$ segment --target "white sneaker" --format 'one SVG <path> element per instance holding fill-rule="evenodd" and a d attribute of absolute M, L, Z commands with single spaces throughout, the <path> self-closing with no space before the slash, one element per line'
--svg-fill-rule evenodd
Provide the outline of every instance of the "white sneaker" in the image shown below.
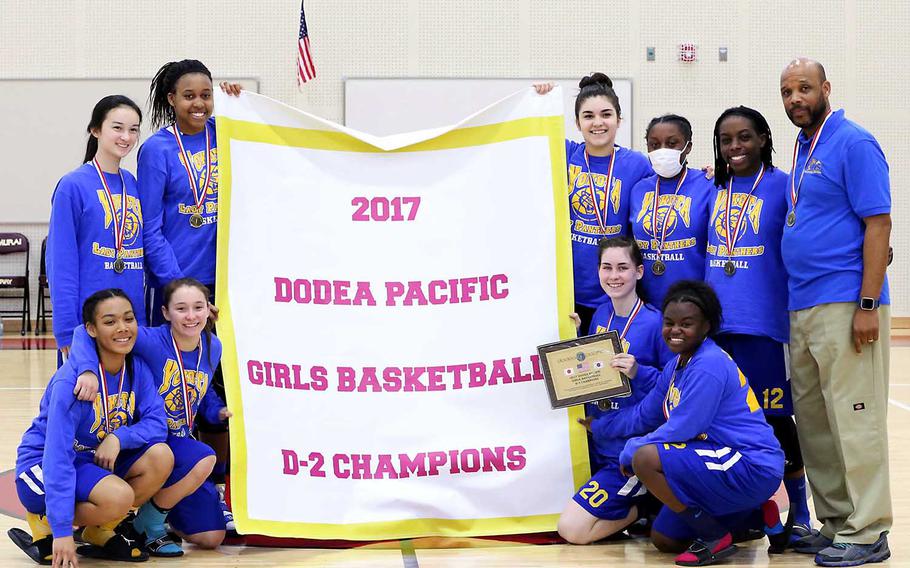
<path fill-rule="evenodd" d="M 224 518 L 226 531 L 231 532 L 236 532 L 236 527 L 233 515 L 228 505 L 225 500 L 225 484 L 216 484 L 216 486 L 219 496 L 220 503 Z"/>

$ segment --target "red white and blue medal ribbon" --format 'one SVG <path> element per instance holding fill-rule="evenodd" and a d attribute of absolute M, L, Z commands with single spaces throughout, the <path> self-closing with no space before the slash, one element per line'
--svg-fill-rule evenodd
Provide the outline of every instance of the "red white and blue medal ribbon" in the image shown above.
<path fill-rule="evenodd" d="M 586 148 L 584 154 L 588 178 L 588 185 L 596 217 L 603 235 L 606 235 L 606 229 L 607 225 L 609 196 L 611 189 L 613 177 L 613 172 L 616 156 L 615 147 L 609 164 L 607 179 L 604 189 L 604 207 L 601 211 L 599 201 L 597 197 L 593 175 L 590 167 L 588 150 Z"/>
<path fill-rule="evenodd" d="M 171 334 L 172 342 L 180 376 L 181 390 L 184 400 L 186 424 L 189 432 L 192 433 L 193 421 L 193 414 L 190 401 L 188 381 L 186 379 L 186 371 L 182 360 L 182 356 L 172 332 Z M 196 373 L 198 374 L 201 362 L 202 354 L 201 338 L 198 346 L 199 352 L 196 367 Z"/>
<path fill-rule="evenodd" d="M 635 304 L 634 304 L 627 321 L 624 326 L 620 334 L 620 342 L 624 339 L 634 320 L 640 311 L 644 304 L 641 298 L 637 298 Z M 615 315 L 615 310 L 610 316 L 607 325 L 608 331 L 611 330 L 612 322 Z"/>
<path fill-rule="evenodd" d="M 113 220 L 112 225 L 114 237 L 116 254 L 116 258 L 121 258 L 125 232 L 125 224 L 127 197 L 127 192 L 122 170 L 118 168 L 118 172 L 121 180 L 121 217 L 118 222 L 117 212 L 110 188 L 105 178 L 102 170 L 96 158 L 94 158 L 93 163 L 100 180 L 110 207 L 111 213 Z"/>
<path fill-rule="evenodd" d="M 661 179 L 658 175 L 655 184 L 653 203 L 652 222 L 655 236 L 658 235 L 657 225 L 658 221 L 658 215 L 660 192 L 659 188 Z M 666 236 L 667 222 L 671 211 L 674 204 L 670 203 L 667 214 L 664 219 L 659 232 L 660 236 L 657 252 L 657 260 L 660 261 L 661 259 Z M 688 169 L 684 169 L 681 175 L 674 192 L 674 197 L 677 195 L 687 176 Z"/>
<path fill-rule="evenodd" d="M 205 154 L 206 172 L 204 182 L 200 189 L 198 182 L 198 172 L 195 171 L 195 167 L 191 165 L 191 160 L 182 141 L 182 137 L 175 122 L 171 127 L 172 132 L 175 136 L 182 160 L 194 198 L 195 212 L 200 215 L 203 213 L 202 207 L 211 178 L 212 171 L 211 162 L 211 140 L 209 130 L 207 126 L 204 127 L 205 135 Z"/>
<path fill-rule="evenodd" d="M 728 259 L 732 259 L 734 249 L 742 222 L 746 215 L 746 211 L 750 203 L 750 199 L 762 179 L 765 172 L 765 167 L 763 163 L 756 179 L 746 197 L 741 208 L 739 216 L 736 223 L 735 228 L 731 227 L 731 219 L 733 199 L 733 178 L 732 175 L 728 183 L 725 213 L 725 220 L 727 255 Z"/>
<path fill-rule="evenodd" d="M 112 432 L 110 425 L 108 394 L 106 375 L 102 365 L 99 361 L 99 380 L 101 392 L 101 402 L 105 433 L 108 434 Z M 119 383 L 115 409 L 113 410 L 120 410 L 121 404 L 122 392 L 126 369 L 126 364 L 124 360 Z"/>
<path fill-rule="evenodd" d="M 797 136 L 794 146 L 790 177 L 790 197 L 792 206 L 791 215 L 795 215 L 795 208 L 797 203 L 802 182 L 808 166 L 815 149 L 819 141 L 824 127 L 833 114 L 830 110 L 814 135 L 811 141 L 807 157 L 802 169 L 798 183 L 796 180 L 795 169 L 799 152 L 799 133 Z"/>

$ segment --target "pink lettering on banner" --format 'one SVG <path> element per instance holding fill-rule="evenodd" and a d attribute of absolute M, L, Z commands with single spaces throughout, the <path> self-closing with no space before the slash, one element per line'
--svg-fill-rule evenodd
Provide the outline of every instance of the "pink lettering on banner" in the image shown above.
<path fill-rule="evenodd" d="M 281 449 L 284 465 L 283 473 L 286 475 L 297 475 L 299 472 L 299 460 L 297 454 L 292 450 Z"/>
<path fill-rule="evenodd" d="M 335 454 L 333 457 L 333 468 L 335 477 L 341 479 L 346 479 L 350 477 L 350 458 L 343 454 Z"/>
<path fill-rule="evenodd" d="M 356 371 L 350 367 L 337 367 L 338 381 L 338 392 L 353 392 L 356 388 Z"/>
<path fill-rule="evenodd" d="M 373 477 L 376 479 L 396 479 L 399 477 L 397 471 L 396 471 L 392 461 L 392 456 L 389 454 L 380 454 L 378 457 L 378 462 Z"/>
<path fill-rule="evenodd" d="M 248 380 L 253 385 L 296 390 L 326 391 L 328 387 L 327 369 L 320 366 L 311 367 L 309 371 L 309 381 L 305 380 L 302 366 L 298 364 L 290 365 L 278 362 L 263 362 L 255 360 L 248 360 L 247 365 Z"/>
<path fill-rule="evenodd" d="M 509 460 L 508 469 L 512 471 L 517 471 L 523 469 L 526 465 L 526 449 L 522 446 L 513 446 L 508 448 L 506 453 Z"/>
<path fill-rule="evenodd" d="M 505 299 L 509 296 L 508 276 L 503 273 L 490 276 L 474 276 L 443 280 L 397 282 L 389 281 L 384 283 L 386 299 L 385 306 L 392 307 L 403 306 L 407 307 L 465 303 Z M 377 306 L 370 282 L 362 281 L 311 279 L 293 279 L 275 276 L 273 280 L 275 286 L 274 301 L 278 303 L 291 303 L 319 305 L 358 306 Z"/>
<path fill-rule="evenodd" d="M 400 469 L 399 477 L 406 478 L 413 474 L 419 477 L 425 477 L 429 474 L 426 469 L 426 455 L 423 451 L 412 457 L 403 453 L 398 454 Z"/>
<path fill-rule="evenodd" d="M 439 467 L 447 463 L 447 454 L 443 451 L 433 451 L 428 453 L 429 475 L 435 476 L 439 474 Z"/>
<path fill-rule="evenodd" d="M 376 302 L 371 290 L 370 283 L 365 281 L 352 282 L 344 280 L 298 279 L 292 280 L 282 277 L 274 277 L 275 291 L 275 303 L 287 303 L 294 302 L 299 304 L 361 306 L 375 306 Z M 352 299 L 350 295 L 352 286 L 356 286 Z"/>
<path fill-rule="evenodd" d="M 464 277 L 459 279 L 439 280 L 433 280 L 425 284 L 420 281 L 396 282 L 390 281 L 385 283 L 386 295 L 385 306 L 419 306 L 464 303 L 468 303 L 476 301 L 501 300 L 508 296 L 508 278 L 504 273 L 491 276 Z"/>
<path fill-rule="evenodd" d="M 382 453 L 378 454 L 346 453 L 335 453 L 332 457 L 332 474 L 336 479 L 365 480 L 404 479 L 414 477 L 467 474 L 490 474 L 522 470 L 527 466 L 526 448 L 521 445 L 442 450 L 408 453 Z M 292 476 L 303 475 L 324 479 L 327 475 L 323 468 L 325 461 L 322 452 L 304 452 L 288 449 L 281 449 L 282 474 Z M 308 455 L 306 460 L 300 459 L 299 455 Z"/>
<path fill-rule="evenodd" d="M 253 385 L 259 387 L 321 392 L 328 390 L 331 380 L 336 380 L 335 386 L 337 392 L 369 394 L 387 392 L 438 392 L 468 388 L 498 387 L 508 385 L 543 380 L 538 355 L 525 358 L 520 356 L 495 359 L 490 362 L 475 362 L 459 364 L 424 366 L 355 367 L 345 366 L 335 367 L 332 379 L 328 367 L 317 365 L 308 367 L 295 363 L 264 361 L 252 359 L 247 361 L 247 380 Z"/>

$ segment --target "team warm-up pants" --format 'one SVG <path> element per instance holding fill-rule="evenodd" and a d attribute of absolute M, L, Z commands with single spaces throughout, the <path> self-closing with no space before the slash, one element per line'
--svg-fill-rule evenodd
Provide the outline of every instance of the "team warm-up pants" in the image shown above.
<path fill-rule="evenodd" d="M 889 482 L 889 466 L 887 428 L 890 334 L 890 306 L 881 306 L 878 310 L 880 340 L 863 345 L 861 354 L 855 353 L 852 335 L 852 321 L 857 307 L 855 303 L 830 303 L 790 312 L 791 387 L 799 439 L 818 518 L 823 524 L 822 533 L 836 542 L 870 544 L 876 541 L 882 531 L 890 530 L 893 518 Z"/>

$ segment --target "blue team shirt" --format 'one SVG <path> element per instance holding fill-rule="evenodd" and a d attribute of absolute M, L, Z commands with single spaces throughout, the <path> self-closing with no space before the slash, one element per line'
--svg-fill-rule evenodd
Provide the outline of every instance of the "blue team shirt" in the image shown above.
<path fill-rule="evenodd" d="M 596 307 L 606 302 L 608 298 L 600 284 L 597 271 L 599 264 L 598 243 L 601 238 L 627 235 L 629 231 L 629 197 L 632 186 L 644 177 L 653 174 L 647 157 L 635 151 L 617 146 L 614 151 L 616 157 L 613 172 L 613 182 L 609 192 L 605 191 L 611 158 L 590 156 L 589 161 L 599 210 L 607 212 L 605 231 L 601 228 L 591 196 L 585 159 L 585 144 L 566 139 L 566 151 L 574 273 L 575 302 L 590 307 Z"/>
<path fill-rule="evenodd" d="M 783 259 L 789 275 L 789 310 L 798 310 L 832 302 L 857 302 L 860 296 L 863 268 L 864 217 L 891 213 L 889 169 L 881 148 L 873 136 L 859 125 L 845 118 L 843 110 L 838 110 L 828 119 L 804 175 L 796 208 L 796 224 L 792 227 L 784 227 L 782 245 Z M 805 165 L 811 141 L 800 131 L 797 162 L 793 173 L 797 183 Z M 881 304 L 890 304 L 888 281 L 886 276 L 880 297 Z"/>
<path fill-rule="evenodd" d="M 147 250 L 147 266 L 153 285 L 160 286 L 175 278 L 192 277 L 205 284 L 215 283 L 215 262 L 218 198 L 218 173 L 216 140 L 214 119 L 210 119 L 206 124 L 210 137 L 210 158 L 213 171 L 203 205 L 203 225 L 197 229 L 190 226 L 190 219 L 195 207 L 194 197 L 176 139 L 170 127 L 160 129 L 141 146 L 138 156 L 139 193 L 146 216 L 144 236 Z M 206 175 L 205 132 L 192 135 L 181 135 L 198 187 L 202 188 Z"/>
<path fill-rule="evenodd" d="M 54 335 L 59 347 L 70 346 L 74 328 L 81 324 L 82 305 L 89 296 L 99 290 L 113 287 L 123 289 L 131 300 L 139 325 L 145 324 L 144 293 L 144 266 L 143 213 L 138 194 L 136 180 L 128 171 L 122 170 L 127 196 L 123 247 L 124 273 L 117 274 L 113 268 L 116 257 L 116 247 L 113 216 L 110 205 L 93 163 L 87 163 L 60 178 L 53 194 L 46 254 L 46 263 L 54 320 Z M 121 175 L 104 173 L 120 221 L 123 216 Z"/>
<path fill-rule="evenodd" d="M 679 443 L 700 439 L 741 451 L 753 466 L 777 473 L 783 471 L 784 455 L 771 427 L 767 423 L 761 408 L 745 377 L 727 353 L 707 337 L 683 369 L 677 366 L 678 359 L 673 359 L 666 365 L 658 382 L 649 394 L 636 406 L 605 415 L 591 424 L 595 436 L 640 436 L 629 439 L 620 455 L 620 463 L 629 467 L 637 449 L 648 444 Z"/>
<path fill-rule="evenodd" d="M 737 270 L 731 277 L 724 274 L 724 265 L 729 260 L 726 237 L 726 215 L 727 187 L 717 187 L 714 191 L 708 231 L 707 260 L 705 280 L 714 287 L 723 309 L 723 320 L 719 331 L 769 337 L 783 343 L 789 342 L 789 318 L 787 308 L 787 273 L 781 257 L 781 237 L 788 208 L 787 187 L 788 175 L 776 168 L 767 169 L 746 206 L 746 216 L 741 222 L 732 257 Z M 757 173 L 746 178 L 734 178 L 730 225 L 734 228 L 742 212 L 745 201 L 757 177 Z"/>
<path fill-rule="evenodd" d="M 674 194 L 679 178 L 668 179 L 659 178 L 656 174 L 640 181 L 631 190 L 630 220 L 633 235 L 642 250 L 645 270 L 642 282 L 647 301 L 655 306 L 660 306 L 669 287 L 676 281 L 685 279 L 703 280 L 705 273 L 705 261 L 709 206 L 714 190 L 713 182 L 705 178 L 704 172 L 689 168 L 687 176 L 678 193 Z M 667 271 L 659 277 L 653 274 L 652 267 L 657 258 L 660 235 L 655 229 L 662 229 L 665 218 L 667 224 L 662 259 Z M 655 183 L 660 179 L 660 193 L 657 225 L 652 221 Z"/>
<path fill-rule="evenodd" d="M 184 398 L 178 364 L 171 340 L 170 324 L 166 324 L 154 328 L 140 327 L 133 352 L 152 369 L 155 387 L 164 403 L 168 430 L 173 436 L 186 437 L 192 435 L 186 421 Z M 203 335 L 201 359 L 199 349 L 188 352 L 180 351 L 189 390 L 191 416 L 195 417 L 199 412 L 209 424 L 220 424 L 219 412 L 225 405 L 215 390 L 209 387 L 222 354 L 222 346 L 217 336 L 208 333 L 208 339 Z M 75 330 L 72 350 L 70 357 L 76 369 L 80 372 L 97 369 L 98 360 L 90 338 L 83 326 Z"/>
<path fill-rule="evenodd" d="M 54 375 L 48 385 L 40 402 L 39 413 L 23 436 L 17 451 L 16 474 L 20 474 L 39 463 L 43 471 L 48 515 L 54 537 L 71 536 L 75 501 L 75 460 L 77 451 L 92 451 L 98 447 L 105 436 L 100 390 L 94 401 L 78 401 L 73 394 L 78 374 L 74 365 L 68 361 Z M 167 436 L 163 404 L 153 385 L 151 372 L 147 365 L 137 358 L 133 358 L 133 375 L 125 377 L 122 395 L 117 397 L 120 373 L 104 375 L 108 391 L 108 418 L 123 450 L 136 449 L 152 443 L 163 442 Z"/>
<path fill-rule="evenodd" d="M 662 339 L 662 316 L 660 312 L 648 304 L 644 304 L 623 339 L 622 344 L 624 352 L 634 355 L 639 366 L 635 378 L 631 380 L 632 392 L 629 397 L 611 399 L 612 407 L 609 412 L 634 405 L 645 397 L 657 383 L 664 365 L 674 357 Z M 592 318 L 590 329 L 592 334 L 602 333 L 614 330 L 621 334 L 629 318 L 616 316 L 610 323 L 610 317 L 614 314 L 612 302 L 608 301 L 597 309 Z M 624 438 L 592 436 L 592 452 L 597 464 L 617 459 L 625 443 Z M 595 419 L 605 413 L 595 404 L 586 404 L 586 415 Z"/>

